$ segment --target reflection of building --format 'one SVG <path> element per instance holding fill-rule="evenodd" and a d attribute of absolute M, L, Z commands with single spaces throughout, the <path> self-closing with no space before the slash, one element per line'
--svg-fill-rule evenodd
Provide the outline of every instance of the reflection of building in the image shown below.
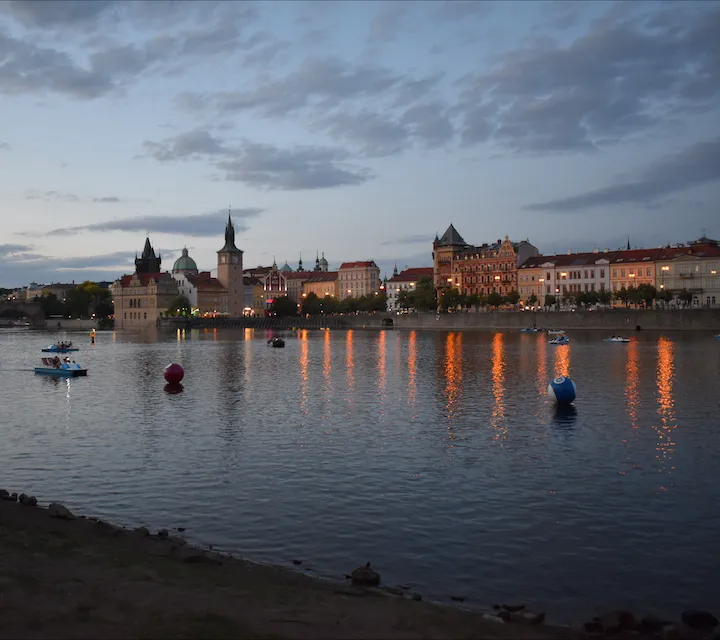
<path fill-rule="evenodd" d="M 355 262 L 346 262 L 342 263 L 338 270 L 338 293 L 340 299 L 353 298 L 357 298 L 379 292 L 380 284 L 380 270 L 377 266 L 374 261 L 357 261 Z"/>
<path fill-rule="evenodd" d="M 398 299 L 401 291 L 405 290 L 409 291 L 413 291 L 421 278 L 426 278 L 431 281 L 433 280 L 433 267 L 412 268 L 407 269 L 398 274 L 395 268 L 393 275 L 386 283 L 387 305 L 387 310 L 393 312 L 399 310 Z"/>
<path fill-rule="evenodd" d="M 114 306 L 115 324 L 116 329 L 155 327 L 158 320 L 178 294 L 177 284 L 170 274 L 160 272 L 161 257 L 156 256 L 150 241 L 147 237 L 141 258 L 135 258 L 136 273 L 123 276 L 112 284 L 110 288 Z"/>
<path fill-rule="evenodd" d="M 511 242 L 507 236 L 502 240 L 498 239 L 496 243 L 477 246 L 467 244 L 451 223 L 441 238 L 436 237 L 433 243 L 433 278 L 436 289 L 457 288 L 462 294 L 477 294 L 485 296 L 494 292 L 504 296 L 518 289 L 517 272 L 518 266 L 531 257 L 538 255 L 538 249 L 527 241 Z"/>
<path fill-rule="evenodd" d="M 615 255 L 606 249 L 602 252 L 598 249 L 588 253 L 570 253 L 563 255 L 542 256 L 538 255 L 525 260 L 518 269 L 518 291 L 524 304 L 534 293 L 540 306 L 545 306 L 545 296 L 550 295 L 561 298 L 565 293 L 575 293 L 595 291 L 610 290 L 610 264 Z"/>

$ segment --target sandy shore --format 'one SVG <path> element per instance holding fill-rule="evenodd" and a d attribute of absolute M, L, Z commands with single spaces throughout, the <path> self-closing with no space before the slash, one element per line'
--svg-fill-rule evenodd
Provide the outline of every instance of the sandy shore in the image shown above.
<path fill-rule="evenodd" d="M 68 520 L 51 516 L 47 508 L 0 500 L 0 638 L 69 639 L 163 638 L 310 639 L 369 638 L 398 639 L 531 638 L 577 638 L 585 635 L 565 628 L 491 621 L 476 613 L 419 601 L 378 590 L 319 580 L 282 568 L 259 565 L 187 545 L 180 537 L 149 535 L 83 517 Z"/>

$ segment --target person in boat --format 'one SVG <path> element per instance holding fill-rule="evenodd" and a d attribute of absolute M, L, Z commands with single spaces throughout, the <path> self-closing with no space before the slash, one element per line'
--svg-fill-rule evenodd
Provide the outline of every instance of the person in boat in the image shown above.
<path fill-rule="evenodd" d="M 60 367 L 60 358 L 57 356 L 56 356 L 52 359 L 52 363 L 54 367 L 59 369 Z"/>

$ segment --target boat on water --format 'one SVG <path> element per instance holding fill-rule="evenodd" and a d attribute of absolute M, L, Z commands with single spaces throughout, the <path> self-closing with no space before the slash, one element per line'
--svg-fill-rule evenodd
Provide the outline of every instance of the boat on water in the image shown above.
<path fill-rule="evenodd" d="M 527 328 L 523 328 L 519 330 L 522 332 L 526 332 L 535 333 L 543 331 L 542 329 L 535 327 L 529 327 Z"/>
<path fill-rule="evenodd" d="M 569 344 L 570 341 L 567 335 L 560 335 L 550 340 L 549 343 L 553 345 L 562 345 Z"/>
<path fill-rule="evenodd" d="M 37 374 L 50 375 L 62 377 L 74 377 L 87 376 L 87 369 L 83 368 L 77 363 L 66 357 L 63 361 L 56 356 L 54 358 L 42 357 L 42 367 L 35 367 L 34 372 Z"/>
<path fill-rule="evenodd" d="M 282 348 L 285 346 L 285 342 L 282 338 L 276 337 L 269 340 L 268 340 L 267 344 L 275 348 Z"/>
<path fill-rule="evenodd" d="M 74 352 L 79 351 L 79 348 L 73 347 L 71 342 L 59 342 L 47 347 L 42 349 L 42 352 L 49 353 L 61 353 Z"/>
<path fill-rule="evenodd" d="M 551 335 L 564 335 L 565 331 L 561 329 L 547 329 L 546 332 Z"/>
<path fill-rule="evenodd" d="M 630 339 L 625 337 L 615 336 L 610 337 L 612 338 L 606 338 L 602 340 L 605 342 L 629 343 Z"/>

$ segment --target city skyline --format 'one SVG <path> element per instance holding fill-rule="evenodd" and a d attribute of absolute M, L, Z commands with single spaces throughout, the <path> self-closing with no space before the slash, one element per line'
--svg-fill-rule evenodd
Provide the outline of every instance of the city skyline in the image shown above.
<path fill-rule="evenodd" d="M 167 270 L 186 244 L 199 266 L 213 265 L 230 203 L 246 266 L 272 263 L 313 263 L 317 249 L 331 262 L 373 259 L 388 276 L 395 261 L 399 268 L 429 266 L 432 238 L 452 223 L 469 243 L 528 239 L 544 253 L 624 246 L 629 235 L 633 246 L 652 247 L 718 234 L 714 208 L 720 194 L 720 128 L 714 120 L 720 96 L 718 3 L 569 3 L 547 2 L 329 3 L 117 2 L 0 2 L 0 93 L 8 126 L 0 132 L 3 220 L 0 236 L 0 285 L 111 279 L 132 270 L 132 260 L 149 232 Z"/>

